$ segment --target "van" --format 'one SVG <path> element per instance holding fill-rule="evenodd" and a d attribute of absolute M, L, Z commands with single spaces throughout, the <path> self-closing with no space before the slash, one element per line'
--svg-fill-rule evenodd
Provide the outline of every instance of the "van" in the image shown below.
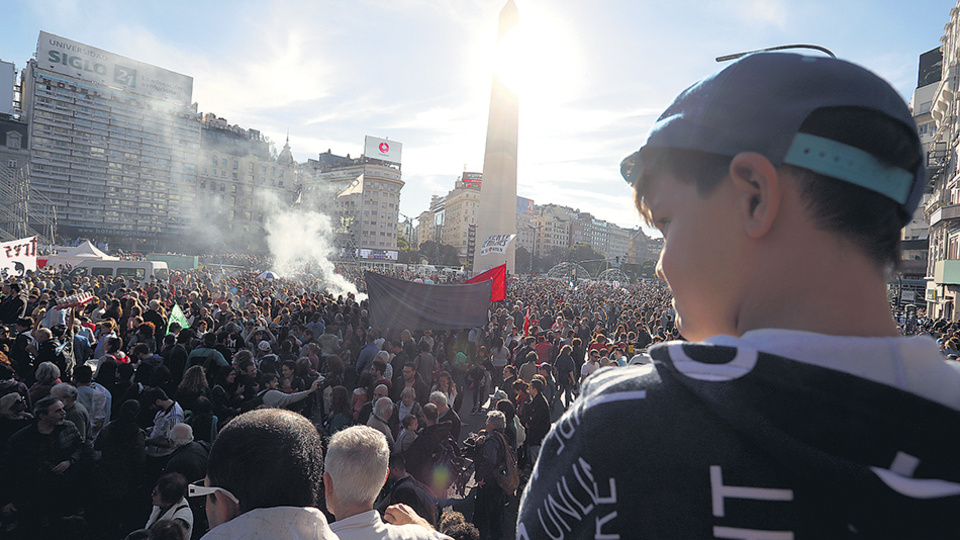
<path fill-rule="evenodd" d="M 161 261 L 114 261 L 89 260 L 79 262 L 69 276 L 91 277 L 104 276 L 138 280 L 143 285 L 150 283 L 154 277 L 163 281 L 169 279 L 169 270 L 167 264 Z"/>
<path fill-rule="evenodd" d="M 432 265 L 421 265 L 417 267 L 417 273 L 422 276 L 426 276 L 435 275 L 437 271 L 436 267 Z"/>

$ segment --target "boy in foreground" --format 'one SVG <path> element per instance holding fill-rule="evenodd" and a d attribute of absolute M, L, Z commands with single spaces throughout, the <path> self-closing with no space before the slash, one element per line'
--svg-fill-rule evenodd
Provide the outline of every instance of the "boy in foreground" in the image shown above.
<path fill-rule="evenodd" d="M 763 539 L 865 537 L 932 538 L 957 535 L 960 525 L 960 437 L 954 427 L 960 419 L 960 373 L 946 363 L 932 339 L 900 337 L 888 305 L 885 283 L 900 258 L 899 231 L 916 209 L 924 188 L 923 153 L 909 109 L 889 84 L 863 68 L 837 59 L 780 53 L 749 55 L 684 91 L 658 119 L 642 148 L 623 162 L 622 172 L 634 187 L 638 211 L 665 235 L 658 270 L 673 292 L 678 328 L 687 342 L 669 342 L 650 349 L 654 364 L 600 370 L 586 381 L 580 398 L 550 432 L 520 506 L 518 538 L 738 538 Z"/>

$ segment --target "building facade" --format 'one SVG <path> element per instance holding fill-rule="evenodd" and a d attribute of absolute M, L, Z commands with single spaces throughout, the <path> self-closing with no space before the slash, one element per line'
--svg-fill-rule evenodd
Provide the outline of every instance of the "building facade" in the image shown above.
<path fill-rule="evenodd" d="M 240 128 L 211 113 L 205 113 L 201 125 L 201 141 L 198 164 L 197 196 L 189 205 L 194 226 L 215 230 L 218 234 L 202 235 L 197 240 L 211 240 L 214 244 L 196 247 L 202 251 L 207 250 L 219 251 L 237 249 L 247 249 L 257 252 L 264 251 L 264 221 L 271 211 L 290 206 L 297 184 L 298 167 L 291 153 L 288 139 L 278 156 L 272 151 L 269 142 L 258 130 Z"/>
<path fill-rule="evenodd" d="M 302 199 L 304 204 L 331 217 L 333 226 L 342 257 L 373 261 L 398 260 L 397 244 L 400 194 L 403 184 L 399 165 L 363 156 L 355 158 L 333 155 L 329 150 L 315 160 L 311 159 L 302 167 L 301 176 L 303 183 Z"/>
<path fill-rule="evenodd" d="M 28 62 L 22 76 L 23 119 L 29 123 L 30 187 L 56 203 L 48 208 L 31 208 L 31 220 L 55 222 L 57 235 L 65 239 L 82 236 L 108 242 L 111 247 L 137 251 L 175 248 L 190 229 L 185 209 L 196 189 L 201 119 L 192 100 L 192 78 L 56 36 L 41 31 L 36 58 Z"/>

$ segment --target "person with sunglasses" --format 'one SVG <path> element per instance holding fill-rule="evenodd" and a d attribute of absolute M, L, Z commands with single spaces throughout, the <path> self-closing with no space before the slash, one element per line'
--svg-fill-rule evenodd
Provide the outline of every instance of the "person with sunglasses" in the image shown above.
<path fill-rule="evenodd" d="M 316 428 L 300 414 L 280 409 L 260 409 L 245 413 L 235 418 L 222 429 L 209 453 L 207 474 L 202 485 L 191 484 L 187 490 L 190 497 L 206 496 L 206 513 L 211 529 L 201 539 L 209 540 L 269 538 L 280 540 L 318 540 L 335 538 L 323 513 L 317 508 L 321 498 L 323 465 L 321 440 Z"/>

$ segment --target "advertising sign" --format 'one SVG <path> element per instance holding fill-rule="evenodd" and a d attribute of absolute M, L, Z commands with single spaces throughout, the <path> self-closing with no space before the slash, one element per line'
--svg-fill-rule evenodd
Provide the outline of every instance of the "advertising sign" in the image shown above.
<path fill-rule="evenodd" d="M 398 261 L 398 251 L 389 250 L 367 249 L 360 249 L 359 251 L 361 259 L 376 260 L 381 260 Z"/>
<path fill-rule="evenodd" d="M 402 145 L 400 142 L 368 136 L 365 137 L 364 155 L 368 158 L 372 158 L 399 164 L 401 163 L 401 157 Z"/>
<path fill-rule="evenodd" d="M 462 176 L 462 182 L 468 185 L 472 185 L 473 186 L 482 184 L 482 173 L 470 172 L 464 172 Z"/>
<path fill-rule="evenodd" d="M 0 275 L 5 279 L 11 276 L 24 276 L 27 271 L 37 271 L 37 237 L 34 236 L 0 244 Z"/>
<path fill-rule="evenodd" d="M 517 200 L 516 213 L 523 214 L 534 215 L 534 200 L 517 196 Z"/>
<path fill-rule="evenodd" d="M 188 106 L 192 103 L 192 90 L 193 78 L 134 60 L 52 34 L 40 31 L 37 52 L 37 65 L 41 68 L 66 76 L 154 98 L 178 103 Z"/>
<path fill-rule="evenodd" d="M 941 50 L 938 46 L 938 48 L 928 51 L 920 55 L 919 61 L 918 80 L 918 88 L 941 81 L 942 71 L 943 55 Z"/>
<path fill-rule="evenodd" d="M 503 235 L 492 235 L 487 237 L 482 246 L 479 254 L 482 256 L 491 253 L 505 254 L 509 244 L 516 236 L 516 234 L 505 234 Z"/>
<path fill-rule="evenodd" d="M 16 84 L 16 72 L 14 63 L 0 61 L 0 113 L 14 115 L 14 88 Z"/>

